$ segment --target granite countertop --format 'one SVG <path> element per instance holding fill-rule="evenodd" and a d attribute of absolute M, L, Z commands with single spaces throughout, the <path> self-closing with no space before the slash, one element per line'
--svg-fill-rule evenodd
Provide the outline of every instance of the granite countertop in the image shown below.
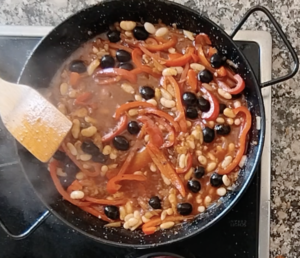
<path fill-rule="evenodd" d="M 300 215 L 300 204 L 299 200 L 300 192 L 300 131 L 298 124 L 300 117 L 300 89 L 299 85 L 300 77 L 299 73 L 292 79 L 272 87 L 272 166 L 271 211 L 271 234 L 270 257 L 282 255 L 286 258 L 295 258 L 300 256 L 300 242 L 298 237 L 300 233 L 300 223 L 298 219 Z M 213 1 L 205 0 L 176 0 L 176 2 L 185 4 L 205 13 L 211 19 L 224 28 L 230 30 L 235 26 L 245 12 L 253 5 L 260 4 L 268 8 L 272 12 L 284 31 L 289 35 L 289 40 L 299 53 L 300 43 L 298 39 L 300 34 L 300 1 L 296 0 L 247 0 L 231 1 L 217 0 Z M 54 26 L 76 11 L 99 1 L 93 0 L 2 0 L 0 10 L 0 25 L 31 25 Z M 273 76 L 284 74 L 289 66 L 287 55 L 275 36 L 273 44 Z M 259 14 L 247 24 L 249 29 L 269 29 L 269 24 L 264 16 Z"/>

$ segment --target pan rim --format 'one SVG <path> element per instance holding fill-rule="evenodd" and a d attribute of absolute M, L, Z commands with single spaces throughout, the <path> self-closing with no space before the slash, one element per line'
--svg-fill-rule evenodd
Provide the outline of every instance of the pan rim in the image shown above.
<path fill-rule="evenodd" d="M 71 228 L 75 229 L 82 234 L 100 243 L 107 244 L 116 247 L 129 247 L 137 249 L 144 249 L 168 245 L 182 241 L 201 233 L 208 229 L 213 225 L 217 223 L 236 205 L 247 189 L 252 181 L 254 176 L 262 154 L 265 136 L 265 128 L 266 124 L 265 117 L 265 111 L 262 99 L 262 95 L 260 89 L 258 80 L 254 75 L 253 71 L 248 61 L 232 39 L 230 37 L 222 28 L 211 20 L 200 13 L 181 4 L 169 1 L 159 0 L 154 1 L 172 6 L 176 6 L 182 9 L 186 12 L 193 13 L 193 15 L 200 17 L 219 29 L 222 36 L 229 40 L 231 47 L 236 49 L 241 58 L 248 69 L 251 76 L 252 76 L 254 85 L 257 90 L 257 96 L 260 108 L 261 126 L 258 136 L 259 135 L 258 147 L 256 153 L 254 161 L 255 166 L 251 169 L 250 174 L 247 179 L 241 187 L 239 191 L 229 205 L 214 218 L 205 225 L 182 237 L 152 244 L 130 244 L 118 242 L 97 237 L 79 228 L 64 218 L 49 205 L 34 187 L 27 174 L 21 162 L 20 163 L 22 169 L 27 179 L 32 186 L 35 192 L 44 205 L 50 210 L 50 212 Z M 35 47 L 25 63 L 18 79 L 18 83 L 20 83 L 24 74 L 25 69 L 31 57 L 43 42 L 45 40 L 58 28 L 80 13 L 85 12 L 96 7 L 112 2 L 116 2 L 116 0 L 105 0 L 101 2 L 83 9 L 70 16 L 50 31 Z"/>

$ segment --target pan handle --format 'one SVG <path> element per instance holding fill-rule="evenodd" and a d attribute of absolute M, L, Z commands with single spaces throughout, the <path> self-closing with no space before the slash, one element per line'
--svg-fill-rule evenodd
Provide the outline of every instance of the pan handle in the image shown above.
<path fill-rule="evenodd" d="M 232 39 L 241 28 L 247 20 L 251 14 L 257 11 L 260 11 L 264 13 L 269 19 L 282 39 L 293 58 L 294 66 L 293 70 L 286 75 L 273 79 L 263 83 L 261 83 L 261 87 L 264 87 L 272 85 L 289 79 L 293 77 L 297 72 L 299 68 L 299 62 L 297 54 L 293 48 L 287 37 L 283 31 L 282 31 L 281 27 L 270 12 L 269 10 L 262 6 L 254 6 L 246 12 L 246 13 L 234 30 L 231 34 L 230 36 Z"/>
<path fill-rule="evenodd" d="M 9 235 L 12 239 L 16 240 L 20 240 L 24 239 L 34 232 L 39 226 L 42 223 L 47 219 L 50 214 L 51 214 L 49 210 L 47 210 L 33 223 L 30 227 L 20 234 L 17 235 L 12 233 L 11 232 L 4 224 L 2 220 L 0 218 L 0 226 L 4 231 L 7 235 Z"/>

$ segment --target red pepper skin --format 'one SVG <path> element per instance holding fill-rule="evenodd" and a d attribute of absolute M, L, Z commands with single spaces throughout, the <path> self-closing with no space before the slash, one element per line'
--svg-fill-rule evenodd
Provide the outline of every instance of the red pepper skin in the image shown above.
<path fill-rule="evenodd" d="M 237 82 L 236 86 L 234 88 L 230 88 L 227 84 L 219 80 L 217 80 L 217 85 L 225 91 L 231 94 L 238 94 L 242 92 L 245 88 L 245 83 L 244 81 L 239 74 L 235 74 L 233 77 Z"/>
<path fill-rule="evenodd" d="M 218 168 L 217 172 L 222 175 L 227 174 L 234 170 L 239 164 L 244 154 L 246 146 L 246 141 L 247 135 L 251 127 L 251 123 L 252 121 L 250 111 L 245 107 L 244 106 L 233 109 L 234 114 L 236 115 L 241 112 L 242 113 L 244 113 L 245 117 L 242 125 L 242 129 L 239 136 L 239 149 L 233 161 L 225 169 L 220 166 Z"/>
<path fill-rule="evenodd" d="M 215 121 L 219 114 L 219 103 L 217 99 L 214 95 L 214 94 L 210 92 L 204 88 L 202 86 L 201 90 L 208 98 L 209 103 L 210 101 L 210 110 L 207 112 L 202 112 L 202 119 L 205 119 L 209 121 Z"/>

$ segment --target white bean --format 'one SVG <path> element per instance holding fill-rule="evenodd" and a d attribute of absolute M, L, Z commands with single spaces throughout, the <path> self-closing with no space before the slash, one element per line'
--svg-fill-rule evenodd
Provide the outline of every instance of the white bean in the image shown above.
<path fill-rule="evenodd" d="M 155 106 L 157 106 L 157 101 L 154 99 L 150 99 L 145 102 L 147 102 Z"/>
<path fill-rule="evenodd" d="M 130 94 L 134 94 L 135 92 L 134 88 L 128 83 L 123 83 L 122 82 L 121 87 L 125 92 Z"/>
<path fill-rule="evenodd" d="M 207 172 L 211 172 L 215 169 L 217 165 L 216 162 L 209 162 L 206 169 Z"/>
<path fill-rule="evenodd" d="M 218 90 L 218 94 L 222 97 L 229 100 L 230 99 L 232 99 L 232 95 L 229 93 L 220 88 Z"/>
<path fill-rule="evenodd" d="M 73 122 L 73 123 L 71 131 L 72 135 L 76 140 L 79 136 L 80 128 L 80 121 L 78 119 L 74 119 Z"/>
<path fill-rule="evenodd" d="M 103 149 L 103 154 L 105 155 L 109 155 L 111 153 L 112 149 L 110 145 L 106 145 Z"/>
<path fill-rule="evenodd" d="M 170 54 L 176 53 L 176 49 L 174 48 L 169 48 L 168 51 Z"/>
<path fill-rule="evenodd" d="M 61 95 L 66 95 L 68 91 L 68 84 L 66 83 L 62 83 L 60 86 L 60 91 Z"/>
<path fill-rule="evenodd" d="M 152 23 L 146 22 L 145 21 L 144 27 L 146 31 L 150 34 L 154 34 L 156 31 L 156 29 Z"/>
<path fill-rule="evenodd" d="M 226 193 L 227 192 L 225 188 L 223 187 L 221 187 L 217 189 L 216 193 L 220 196 L 224 196 Z"/>
<path fill-rule="evenodd" d="M 121 21 L 120 25 L 121 29 L 128 31 L 129 31 L 133 30 L 136 26 L 136 22 L 132 21 Z"/>
<path fill-rule="evenodd" d="M 90 137 L 94 135 L 97 131 L 97 128 L 95 126 L 91 126 L 87 128 L 81 130 L 81 135 L 85 137 Z"/>
<path fill-rule="evenodd" d="M 176 69 L 174 68 L 166 68 L 162 71 L 162 75 L 165 76 L 176 76 L 178 73 Z"/>
<path fill-rule="evenodd" d="M 175 224 L 175 222 L 173 222 L 169 221 L 171 222 L 166 222 L 161 224 L 160 227 L 162 229 L 168 229 L 174 226 Z"/>
<path fill-rule="evenodd" d="M 179 158 L 179 166 L 180 168 L 184 168 L 185 166 L 186 155 L 185 154 L 181 154 Z"/>
<path fill-rule="evenodd" d="M 69 142 L 67 143 L 67 147 L 73 156 L 77 156 L 77 150 L 73 144 Z"/>
<path fill-rule="evenodd" d="M 227 117 L 231 118 L 235 118 L 235 116 L 236 116 L 231 108 L 225 108 L 223 112 L 223 114 Z"/>
<path fill-rule="evenodd" d="M 185 30 L 183 30 L 184 35 L 189 39 L 192 41 L 195 39 L 193 33 L 189 31 Z"/>
<path fill-rule="evenodd" d="M 222 178 L 223 183 L 225 186 L 229 186 L 231 183 L 231 182 L 227 175 L 223 175 Z"/>
<path fill-rule="evenodd" d="M 189 65 L 191 66 L 189 67 L 197 72 L 204 70 L 206 68 L 202 65 L 197 63 L 192 63 Z"/>
<path fill-rule="evenodd" d="M 138 109 L 131 109 L 128 111 L 128 115 L 132 117 L 139 115 L 138 114 Z"/>
<path fill-rule="evenodd" d="M 233 160 L 232 156 L 226 156 L 223 161 L 221 165 L 223 169 L 224 168 L 225 169 L 232 161 Z"/>
<path fill-rule="evenodd" d="M 205 206 L 198 206 L 198 212 L 202 212 L 201 213 L 205 211 Z"/>
<path fill-rule="evenodd" d="M 221 117 L 218 117 L 216 120 L 216 122 L 220 124 L 224 124 L 225 123 L 225 119 Z"/>
<path fill-rule="evenodd" d="M 76 199 L 74 200 L 79 199 L 85 198 L 84 197 L 84 192 L 79 190 L 75 190 L 77 191 L 72 191 L 70 195 L 71 200 L 72 199 Z"/>
<path fill-rule="evenodd" d="M 89 161 L 92 157 L 92 155 L 88 154 L 84 154 L 80 155 L 80 160 L 85 161 Z"/>
<path fill-rule="evenodd" d="M 162 88 L 161 87 L 161 91 L 162 97 L 168 100 L 172 100 L 172 96 L 169 92 Z"/>
<path fill-rule="evenodd" d="M 207 164 L 207 160 L 205 156 L 201 155 L 199 156 L 198 157 L 198 161 L 201 163 L 199 164 L 206 165 Z"/>
<path fill-rule="evenodd" d="M 167 27 L 162 27 L 158 29 L 157 29 L 155 33 L 155 36 L 160 37 L 162 37 L 168 34 L 169 31 Z"/>
<path fill-rule="evenodd" d="M 88 65 L 87 70 L 88 75 L 92 75 L 96 68 L 100 65 L 100 61 L 97 59 L 94 60 Z"/>
<path fill-rule="evenodd" d="M 176 106 L 176 105 L 175 101 L 166 99 L 165 98 L 161 98 L 160 101 L 160 102 L 164 107 L 168 108 L 172 108 Z"/>

